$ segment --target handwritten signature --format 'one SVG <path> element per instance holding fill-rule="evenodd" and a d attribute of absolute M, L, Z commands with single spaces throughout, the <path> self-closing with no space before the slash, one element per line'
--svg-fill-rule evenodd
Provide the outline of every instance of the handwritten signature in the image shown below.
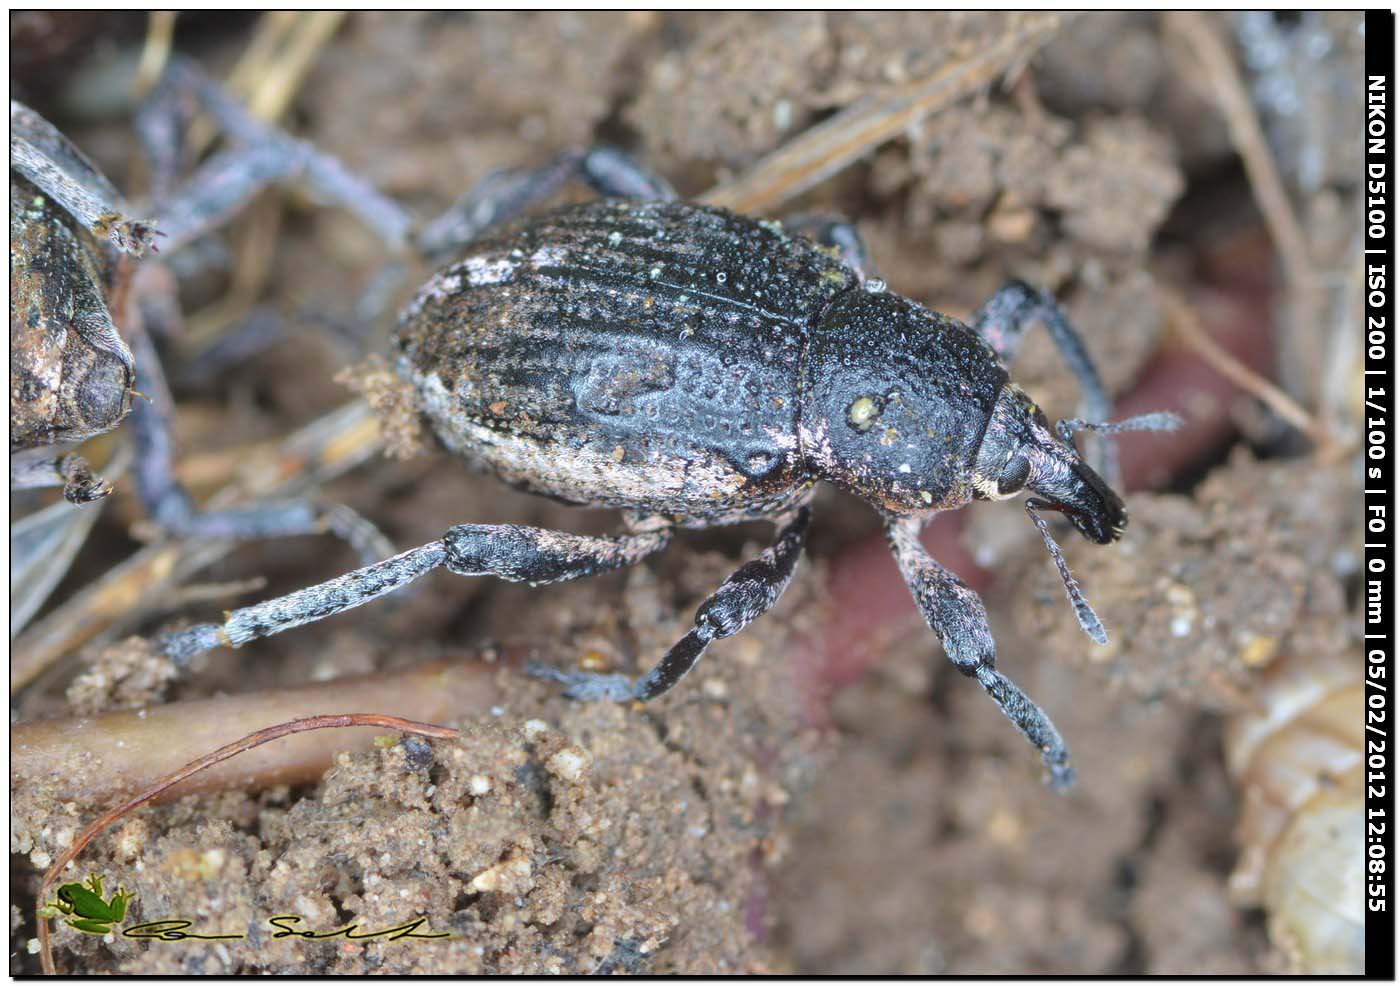
<path fill-rule="evenodd" d="M 316 931 L 294 927 L 305 920 L 299 915 L 277 915 L 267 919 L 267 923 L 276 930 L 271 936 L 274 940 L 292 937 L 313 940 L 340 938 L 357 941 L 379 939 L 394 941 L 405 939 L 430 940 L 452 937 L 448 931 L 419 931 L 429 919 L 421 918 L 392 927 L 362 932 L 357 922 L 329 931 Z M 166 919 L 142 923 L 122 929 L 122 937 L 130 939 L 175 942 L 189 940 L 242 940 L 248 936 L 242 933 L 222 934 L 207 934 L 190 931 L 193 921 L 182 919 Z"/>

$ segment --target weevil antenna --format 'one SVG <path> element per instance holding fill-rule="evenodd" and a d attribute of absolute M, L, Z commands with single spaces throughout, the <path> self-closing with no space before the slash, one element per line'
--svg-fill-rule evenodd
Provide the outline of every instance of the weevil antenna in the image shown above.
<path fill-rule="evenodd" d="M 1058 437 L 1067 444 L 1071 443 L 1075 432 L 1083 430 L 1094 431 L 1104 435 L 1112 435 L 1127 431 L 1145 431 L 1166 432 L 1173 431 L 1182 426 L 1184 420 L 1173 412 L 1152 412 L 1113 422 L 1091 422 L 1083 419 L 1075 418 L 1060 420 L 1055 426 Z"/>
<path fill-rule="evenodd" d="M 1062 551 L 1052 536 L 1047 521 L 1037 512 L 1037 508 L 1046 507 L 1051 505 L 1033 497 L 1026 500 L 1026 512 L 1039 531 L 1062 579 L 1068 597 L 1085 632 L 1099 645 L 1106 644 L 1108 638 L 1104 627 L 1085 597 L 1079 585 L 1070 572 Z"/>

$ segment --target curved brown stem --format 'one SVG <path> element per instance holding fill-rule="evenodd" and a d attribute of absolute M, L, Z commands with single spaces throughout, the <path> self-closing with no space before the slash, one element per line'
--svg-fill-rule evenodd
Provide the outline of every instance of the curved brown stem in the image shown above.
<path fill-rule="evenodd" d="M 133 810 L 189 777 L 217 764 L 261 745 L 286 736 L 313 730 L 359 726 L 371 726 L 392 729 L 413 735 L 444 739 L 458 738 L 457 729 L 376 713 L 347 713 L 313 716 L 281 723 L 258 730 L 201 757 L 166 775 L 100 816 L 81 831 L 47 870 L 40 884 L 36 899 L 36 921 L 40 946 L 41 966 L 45 974 L 56 974 L 49 936 L 48 920 L 40 912 L 51 888 L 62 872 L 98 834 Z"/>

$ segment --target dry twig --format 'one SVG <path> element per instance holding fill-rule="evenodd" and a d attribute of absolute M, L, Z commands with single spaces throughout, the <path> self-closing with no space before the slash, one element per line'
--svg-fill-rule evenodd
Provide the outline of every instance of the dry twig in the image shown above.
<path fill-rule="evenodd" d="M 1291 316 L 1298 325 L 1312 326 L 1320 307 L 1319 279 L 1313 265 L 1307 238 L 1294 210 L 1251 99 L 1231 52 L 1205 13 L 1197 11 L 1175 11 L 1164 14 L 1167 29 L 1179 37 L 1199 65 L 1206 94 L 1224 117 L 1230 137 L 1245 167 L 1253 193 L 1284 266 L 1294 310 Z"/>
<path fill-rule="evenodd" d="M 715 187 L 700 197 L 700 202 L 744 213 L 764 213 L 846 168 L 873 149 L 961 99 L 994 82 L 1002 74 L 1019 66 L 1050 37 L 1060 18 L 1052 15 L 1030 15 L 978 53 L 950 64 L 929 77 L 891 93 L 862 99 L 823 123 L 810 129 L 755 164 L 745 175 Z"/>
<path fill-rule="evenodd" d="M 1280 417 L 1308 436 L 1317 446 L 1319 453 L 1327 455 L 1335 444 L 1328 431 L 1310 414 L 1291 397 L 1274 384 L 1238 360 L 1210 338 L 1192 307 L 1174 290 L 1159 284 L 1159 298 L 1174 331 L 1214 369 L 1233 383 L 1262 402 Z"/>

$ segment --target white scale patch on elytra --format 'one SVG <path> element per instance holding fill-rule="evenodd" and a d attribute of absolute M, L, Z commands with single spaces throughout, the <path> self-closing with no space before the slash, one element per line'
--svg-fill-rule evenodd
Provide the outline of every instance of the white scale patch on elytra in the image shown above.
<path fill-rule="evenodd" d="M 414 318 L 430 303 L 443 303 L 467 287 L 479 287 L 508 282 L 512 279 L 518 266 L 518 261 L 510 258 L 475 256 L 444 269 L 430 279 L 403 312 L 401 320 Z"/>
<path fill-rule="evenodd" d="M 504 480 L 524 485 L 536 491 L 580 502 L 655 509 L 670 513 L 684 513 L 687 507 L 705 511 L 736 496 L 747 479 L 724 460 L 694 461 L 657 455 L 644 457 L 634 452 L 625 453 L 619 462 L 614 445 L 568 449 L 488 426 L 463 413 L 437 373 L 412 373 L 424 410 L 444 444 L 465 458 L 482 461 Z"/>

